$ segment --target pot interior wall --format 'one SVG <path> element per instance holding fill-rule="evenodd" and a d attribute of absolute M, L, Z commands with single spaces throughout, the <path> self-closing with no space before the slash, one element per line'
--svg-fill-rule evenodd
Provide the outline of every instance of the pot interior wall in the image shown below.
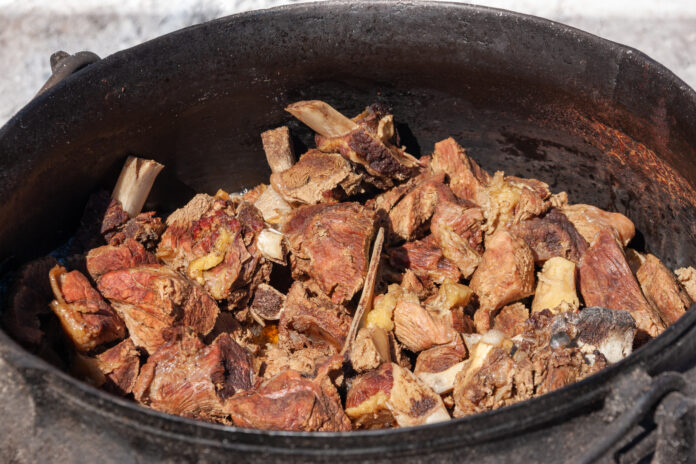
<path fill-rule="evenodd" d="M 152 193 L 149 206 L 166 212 L 183 204 L 196 192 L 235 191 L 267 181 L 269 173 L 260 144 L 260 131 L 289 123 L 300 151 L 313 143 L 309 131 L 283 111 L 284 106 L 299 99 L 323 99 L 351 116 L 377 100 L 393 107 L 404 143 L 413 154 L 428 155 L 436 141 L 451 135 L 489 170 L 504 169 L 507 174 L 536 177 L 549 183 L 554 191 L 566 190 L 572 202 L 585 202 L 627 214 L 640 230 L 634 246 L 652 251 L 672 266 L 696 263 L 693 184 L 696 179 L 696 112 L 690 95 L 671 74 L 643 57 L 574 30 L 561 35 L 531 17 L 494 15 L 483 10 L 452 7 L 446 23 L 431 5 L 368 5 L 358 10 L 342 3 L 333 7 L 341 14 L 322 15 L 320 10 L 296 8 L 287 14 L 269 13 L 261 20 L 252 14 L 184 30 L 102 60 L 33 102 L 0 132 L 0 162 L 6 181 L 0 187 L 0 261 L 14 256 L 14 264 L 52 249 L 72 234 L 88 194 L 99 186 L 110 188 L 127 153 L 155 158 L 167 165 Z"/>

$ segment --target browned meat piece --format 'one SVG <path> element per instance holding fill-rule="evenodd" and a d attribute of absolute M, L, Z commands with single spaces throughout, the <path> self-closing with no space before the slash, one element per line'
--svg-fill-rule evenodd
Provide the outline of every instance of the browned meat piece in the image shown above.
<path fill-rule="evenodd" d="M 298 372 L 304 376 L 313 377 L 317 375 L 317 369 L 324 364 L 334 355 L 336 350 L 332 347 L 328 346 L 316 347 L 308 347 L 293 351 L 282 347 L 280 345 L 269 343 L 261 354 L 254 359 L 259 378 L 269 379 L 289 369 Z"/>
<path fill-rule="evenodd" d="M 435 147 L 431 165 L 434 172 L 446 174 L 449 178 L 449 183 L 450 187 L 456 196 L 462 199 L 473 202 L 478 204 L 481 191 L 488 185 L 491 179 L 489 174 L 478 165 L 477 163 L 467 156 L 465 149 L 458 145 L 454 139 L 450 137 L 435 144 Z"/>
<path fill-rule="evenodd" d="M 470 248 L 479 253 L 483 253 L 484 249 L 483 244 L 483 237 L 482 224 L 484 220 L 483 213 L 481 209 L 465 202 L 449 201 L 441 201 L 437 206 L 435 213 L 432 218 L 430 230 L 440 243 L 440 231 L 442 227 L 448 227 L 457 235 L 467 240 Z"/>
<path fill-rule="evenodd" d="M 222 198 L 215 198 L 199 193 L 185 207 L 174 212 L 167 220 L 168 227 L 162 237 L 157 250 L 157 256 L 168 265 L 201 284 L 216 300 L 228 299 L 232 305 L 241 301 L 252 293 L 255 285 L 267 280 L 270 269 L 256 249 L 256 236 L 265 228 L 261 214 L 249 203 L 242 202 L 236 212 L 233 203 Z"/>
<path fill-rule="evenodd" d="M 394 310 L 394 332 L 398 340 L 407 348 L 416 353 L 434 346 L 451 342 L 456 337 L 451 311 L 441 311 L 427 310 L 417 303 L 402 300 L 398 302 Z"/>
<path fill-rule="evenodd" d="M 283 227 L 283 231 L 286 235 L 292 252 L 291 259 L 293 274 L 296 278 L 307 276 L 314 280 L 322 291 L 331 297 L 334 304 L 349 301 L 362 286 L 368 265 L 368 253 L 375 226 L 372 212 L 358 203 L 341 203 L 330 205 L 325 204 L 301 207 L 294 211 Z"/>
<path fill-rule="evenodd" d="M 276 172 L 271 175 L 271 183 L 273 187 L 286 201 L 307 204 L 314 204 L 324 202 L 331 202 L 358 193 L 362 177 L 354 172 L 350 162 L 337 153 L 325 153 L 315 149 L 309 151 L 302 156 L 296 164 L 284 171 Z"/>
<path fill-rule="evenodd" d="M 53 257 L 44 257 L 31 262 L 21 268 L 14 285 L 10 292 L 9 306 L 2 311 L 2 317 L 4 328 L 17 340 L 24 345 L 36 346 L 40 344 L 44 336 L 44 332 L 41 327 L 40 318 L 51 313 L 48 305 L 53 297 L 48 277 L 49 271 L 59 263 Z"/>
<path fill-rule="evenodd" d="M 692 267 L 687 267 L 685 268 L 680 268 L 675 271 L 677 278 L 689 296 L 692 300 L 696 301 L 696 270 Z"/>
<path fill-rule="evenodd" d="M 474 272 L 480 263 L 482 258 L 480 253 L 476 249 L 471 246 L 470 239 L 465 236 L 459 234 L 450 226 L 446 224 L 437 224 L 433 223 L 430 228 L 433 232 L 432 236 L 438 244 L 445 258 L 456 264 L 461 273 L 464 278 L 469 278 Z"/>
<path fill-rule="evenodd" d="M 621 248 L 614 238 L 614 233 L 611 229 L 605 228 L 600 230 L 594 241 L 582 257 L 579 264 L 579 281 L 580 291 L 586 306 L 598 306 L 611 309 L 628 311 L 635 320 L 638 330 L 636 341 L 641 343 L 652 337 L 656 337 L 664 330 L 665 326 L 659 316 L 646 300 L 627 263 Z"/>
<path fill-rule="evenodd" d="M 607 364 L 603 356 L 599 354 L 593 363 L 589 363 L 587 357 L 578 350 L 574 349 L 554 349 L 549 345 L 534 353 L 533 362 L 535 389 L 535 395 L 541 395 L 576 382 L 603 369 Z"/>
<path fill-rule="evenodd" d="M 416 276 L 433 280 L 434 282 L 441 283 L 448 279 L 454 281 L 458 281 L 460 277 L 460 271 L 453 262 L 444 257 L 442 251 L 438 246 L 433 236 L 429 235 L 424 239 L 406 243 L 399 247 L 393 248 L 388 251 L 390 259 L 390 263 L 398 269 L 410 269 Z"/>
<path fill-rule="evenodd" d="M 256 289 L 250 309 L 257 319 L 261 321 L 266 320 L 278 320 L 286 300 L 286 296 L 274 288 L 267 284 L 264 283 L 259 285 Z"/>
<path fill-rule="evenodd" d="M 661 261 L 652 254 L 648 254 L 636 274 L 638 280 L 647 299 L 658 309 L 660 317 L 665 324 L 669 326 L 678 320 L 693 303 L 692 299 L 688 295 L 671 271 L 663 265 Z"/>
<path fill-rule="evenodd" d="M 400 285 L 403 290 L 407 292 L 415 294 L 420 299 L 424 299 L 428 294 L 425 287 L 421 281 L 412 270 L 406 269 L 403 275 L 402 280 Z"/>
<path fill-rule="evenodd" d="M 505 228 L 536 216 L 540 216 L 547 211 L 550 205 L 549 201 L 550 193 L 546 184 L 534 179 L 524 179 L 504 176 L 503 172 L 497 171 L 486 188 L 479 193 L 477 202 L 483 209 L 485 220 L 484 229 L 488 234 L 492 234 L 500 228 Z"/>
<path fill-rule="evenodd" d="M 107 242 L 110 241 L 111 237 L 120 231 L 120 228 L 126 224 L 130 219 L 128 213 L 124 210 L 120 201 L 114 198 L 111 198 L 105 211 L 101 223 L 100 233 L 103 235 Z"/>
<path fill-rule="evenodd" d="M 211 421 L 228 422 L 228 413 L 223 405 L 225 400 L 240 392 L 250 390 L 254 384 L 254 377 L 249 353 L 227 335 L 221 335 L 209 346 L 204 345 L 196 335 L 186 330 L 180 330 L 170 334 L 171 339 L 150 356 L 142 368 L 133 391 L 136 400 L 142 404 L 167 413 Z"/>
<path fill-rule="evenodd" d="M 363 327 L 359 331 L 350 351 L 350 360 L 354 370 L 359 373 L 364 372 L 378 368 L 382 364 L 393 360 L 397 360 L 398 354 L 398 349 L 394 340 L 389 333 L 380 327 Z"/>
<path fill-rule="evenodd" d="M 143 244 L 149 250 L 153 250 L 166 227 L 160 218 L 155 216 L 155 212 L 146 212 L 139 214 L 133 218 L 128 220 L 125 224 L 121 225 L 116 232 L 105 235 L 106 240 L 112 244 L 120 244 L 129 239 L 135 240 Z"/>
<path fill-rule="evenodd" d="M 422 234 L 424 227 L 435 211 L 439 203 L 443 201 L 453 201 L 454 197 L 449 187 L 443 184 L 445 174 L 439 174 L 431 177 L 414 188 L 399 201 L 389 213 L 389 218 L 392 233 L 404 240 L 412 240 Z"/>
<path fill-rule="evenodd" d="M 456 376 L 461 370 L 465 368 L 465 360 L 468 354 L 466 347 L 459 336 L 452 342 L 445 345 L 436 346 L 421 352 L 418 356 L 414 373 L 418 379 L 437 393 L 442 395 L 451 392 L 454 386 Z"/>
<path fill-rule="evenodd" d="M 157 264 L 157 260 L 155 256 L 147 251 L 138 241 L 131 239 L 126 239 L 121 245 L 106 245 L 90 250 L 86 258 L 87 270 L 94 280 L 98 281 L 102 275 L 110 271 L 129 268 L 149 264 Z"/>
<path fill-rule="evenodd" d="M 561 210 L 584 238 L 589 243 L 593 242 L 595 238 L 600 231 L 608 228 L 617 234 L 624 246 L 627 246 L 635 234 L 635 227 L 631 220 L 619 213 L 613 212 L 608 212 L 591 205 L 581 204 L 566 205 Z"/>
<path fill-rule="evenodd" d="M 494 324 L 493 328 L 503 333 L 506 338 L 511 338 L 523 332 L 526 322 L 529 318 L 530 313 L 523 303 L 515 303 L 504 307 L 503 307 L 494 319 Z"/>
<path fill-rule="evenodd" d="M 563 213 L 553 207 L 544 217 L 528 219 L 517 224 L 511 228 L 512 233 L 523 239 L 531 249 L 536 263 L 542 263 L 553 257 L 559 256 L 577 263 L 588 246 L 587 242 Z"/>
<path fill-rule="evenodd" d="M 395 134 L 392 115 L 386 114 L 385 110 L 378 105 L 372 105 L 351 121 L 323 102 L 313 101 L 302 101 L 289 106 L 285 109 L 317 132 L 316 140 L 318 149 L 325 152 L 339 152 L 345 158 L 364 167 L 370 175 L 386 180 L 402 181 L 412 176 L 419 165 L 417 160 L 393 143 Z"/>
<path fill-rule="evenodd" d="M 126 395 L 132 392 L 138 376 L 140 368 L 140 362 L 139 353 L 131 339 L 128 338 L 117 345 L 96 356 L 99 369 L 104 374 L 106 383 L 102 386 L 106 390 L 119 395 Z"/>
<path fill-rule="evenodd" d="M 449 420 L 450 417 L 439 395 L 434 392 L 420 381 L 412 372 L 393 363 L 385 363 L 377 369 L 361 375 L 354 380 L 347 396 L 346 403 L 346 413 L 351 419 L 357 428 L 375 429 L 397 425 L 401 427 L 427 424 Z"/>
<path fill-rule="evenodd" d="M 125 327 L 123 322 L 95 289 L 91 285 L 88 279 L 78 271 L 67 272 L 62 266 L 56 266 L 50 271 L 49 276 L 55 298 L 49 306 L 60 320 L 64 331 L 79 351 L 87 352 L 105 343 L 120 339 L 125 336 Z"/>
<path fill-rule="evenodd" d="M 499 308 L 507 304 L 526 297 L 532 294 L 534 290 L 534 261 L 531 251 L 524 241 L 514 236 L 507 231 L 502 230 L 487 239 L 486 248 L 480 264 L 473 275 L 470 284 L 471 289 L 478 295 L 480 306 L 475 315 L 474 320 L 478 331 L 484 334 L 490 327 L 492 314 Z"/>
<path fill-rule="evenodd" d="M 289 130 L 287 126 L 281 126 L 281 127 L 263 132 L 261 135 L 263 147 L 267 160 L 272 172 L 281 172 L 291 168 L 295 161 L 294 152 Z"/>
<path fill-rule="evenodd" d="M 283 347 L 295 350 L 311 346 L 319 347 L 332 346 L 339 352 L 344 344 L 350 327 L 351 319 L 346 309 L 333 303 L 324 295 L 312 292 L 301 282 L 294 282 L 288 294 L 285 306 L 280 316 L 279 327 L 279 342 Z"/>
<path fill-rule="evenodd" d="M 236 426 L 272 430 L 301 431 L 307 432 L 314 431 L 334 432 L 339 431 L 349 431 L 351 427 L 350 421 L 343 411 L 339 395 L 327 376 L 311 380 L 304 377 L 298 372 L 288 369 L 263 383 L 254 391 L 237 395 L 227 401 L 225 406 Z"/>
<path fill-rule="evenodd" d="M 184 325 L 201 334 L 209 334 L 215 323 L 219 310 L 214 300 L 199 286 L 167 267 L 158 265 L 149 265 L 113 271 L 103 275 L 98 283 L 99 290 L 112 304 L 124 321 L 135 344 L 144 348 L 151 354 L 164 342 L 161 333 L 163 329 L 179 325 Z"/>

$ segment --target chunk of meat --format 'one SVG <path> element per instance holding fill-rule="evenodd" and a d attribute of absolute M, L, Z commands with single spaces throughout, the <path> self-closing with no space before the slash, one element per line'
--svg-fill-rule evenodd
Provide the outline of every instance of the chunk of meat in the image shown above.
<path fill-rule="evenodd" d="M 584 238 L 589 243 L 593 242 L 598 233 L 606 228 L 612 230 L 617 234 L 624 246 L 627 246 L 635 234 L 635 227 L 631 220 L 619 213 L 615 212 L 608 212 L 591 205 L 581 204 L 573 204 L 562 207 L 561 210 Z"/>
<path fill-rule="evenodd" d="M 301 207 L 294 211 L 283 228 L 291 249 L 291 262 L 294 278 L 310 277 L 335 304 L 348 301 L 362 288 L 368 265 L 368 253 L 375 226 L 372 212 L 358 203 L 340 203 L 332 205 L 323 204 Z"/>
<path fill-rule="evenodd" d="M 100 233 L 105 238 L 107 242 L 116 234 L 120 231 L 121 227 L 125 225 L 130 219 L 130 217 L 123 207 L 120 201 L 112 197 L 103 213 L 103 217 L 101 221 Z"/>
<path fill-rule="evenodd" d="M 140 362 L 139 353 L 131 339 L 127 338 L 115 346 L 96 356 L 98 367 L 105 377 L 105 382 L 102 387 L 106 390 L 119 395 L 124 396 L 132 392 L 138 376 L 140 368 Z"/>
<path fill-rule="evenodd" d="M 267 430 L 302 431 L 306 432 L 317 431 L 333 432 L 340 431 L 347 431 L 351 429 L 350 421 L 343 411 L 339 395 L 328 377 L 317 379 L 307 379 L 297 372 L 289 369 L 262 383 L 255 391 L 241 394 L 229 399 L 225 405 L 235 425 L 241 427 L 250 427 Z"/>
<path fill-rule="evenodd" d="M 435 282 L 441 283 L 448 279 L 457 282 L 461 275 L 459 270 L 455 264 L 444 256 L 442 251 L 437 244 L 435 239 L 431 234 L 424 239 L 406 243 L 399 247 L 393 248 L 388 251 L 390 259 L 390 263 L 397 268 L 402 270 L 409 269 L 418 277 L 430 279 Z"/>
<path fill-rule="evenodd" d="M 110 244 L 95 248 L 89 251 L 86 257 L 86 265 L 89 273 L 95 281 L 98 281 L 103 274 L 114 270 L 125 269 L 142 265 L 153 264 L 157 264 L 157 258 L 151 253 L 146 250 L 142 244 L 133 239 L 127 239 L 118 245 Z"/>
<path fill-rule="evenodd" d="M 121 225 L 114 231 L 105 235 L 106 240 L 111 244 L 117 245 L 122 243 L 127 240 L 135 240 L 139 242 L 149 250 L 153 250 L 166 227 L 161 218 L 155 216 L 155 212 L 144 212 L 130 219 L 125 223 Z"/>
<path fill-rule="evenodd" d="M 398 340 L 407 348 L 416 353 L 437 345 L 449 343 L 455 338 L 456 332 L 453 326 L 452 315 L 450 311 L 429 311 L 419 304 L 403 300 L 398 302 L 394 310 L 394 332 Z"/>
<path fill-rule="evenodd" d="M 415 368 L 414 373 L 419 380 L 429 387 L 435 392 L 442 395 L 453 391 L 456 375 L 466 366 L 465 359 L 467 358 L 468 352 L 460 337 L 456 337 L 456 339 L 448 344 L 436 346 L 421 352 L 418 356 Z"/>
<path fill-rule="evenodd" d="M 295 282 L 288 293 L 284 308 L 280 315 L 279 328 L 279 341 L 281 346 L 295 350 L 310 346 L 330 346 L 340 351 L 345 342 L 351 322 L 351 318 L 345 308 L 332 302 L 324 295 L 310 291 L 302 282 Z"/>
<path fill-rule="evenodd" d="M 340 152 L 343 157 L 355 163 L 363 166 L 370 175 L 387 180 L 402 181 L 412 176 L 418 164 L 416 159 L 394 144 L 393 116 L 386 113 L 385 109 L 379 105 L 372 105 L 351 121 L 323 102 L 310 101 L 296 103 L 285 109 L 317 131 L 316 142 L 319 149 L 326 152 Z"/>
<path fill-rule="evenodd" d="M 546 184 L 534 179 L 524 179 L 504 176 L 503 172 L 499 171 L 494 174 L 487 188 L 479 193 L 476 203 L 482 207 L 486 221 L 483 228 L 488 234 L 492 234 L 500 228 L 508 228 L 525 220 L 541 215 L 547 211 L 550 205 L 548 200 L 550 193 Z"/>
<path fill-rule="evenodd" d="M 490 183 L 491 179 L 490 175 L 468 156 L 465 149 L 458 145 L 456 141 L 451 137 L 435 144 L 435 147 L 431 163 L 432 169 L 435 173 L 445 173 L 449 178 L 449 185 L 455 195 L 460 198 L 471 202 L 478 203 L 480 192 Z"/>
<path fill-rule="evenodd" d="M 632 316 L 626 311 L 619 311 L 598 307 L 589 307 L 574 313 L 563 313 L 551 321 L 551 333 L 556 336 L 556 341 L 566 340 L 575 345 L 585 354 L 591 355 L 596 351 L 600 352 L 609 363 L 615 363 L 632 353 L 633 343 L 636 332 L 636 323 Z"/>
<path fill-rule="evenodd" d="M 267 161 L 273 173 L 277 172 L 281 172 L 291 168 L 295 161 L 294 151 L 288 126 L 282 126 L 268 131 L 261 133 L 262 142 Z"/>
<path fill-rule="evenodd" d="M 647 299 L 658 309 L 659 315 L 663 322 L 669 326 L 679 319 L 694 302 L 682 287 L 672 272 L 657 258 L 653 254 L 648 254 L 645 258 L 645 262 L 641 265 L 636 274 L 636 276 Z"/>
<path fill-rule="evenodd" d="M 679 268 L 675 272 L 678 280 L 681 284 L 689 296 L 693 301 L 696 301 L 696 271 L 693 267 Z"/>
<path fill-rule="evenodd" d="M 355 379 L 347 395 L 345 412 L 352 420 L 356 428 L 365 428 L 370 429 L 388 427 L 394 425 L 403 426 L 413 426 L 434 423 L 449 420 L 450 417 L 439 395 L 421 382 L 412 372 L 393 363 L 385 363 L 377 369 L 363 374 Z"/>
<path fill-rule="evenodd" d="M 180 325 L 186 326 L 201 334 L 208 334 L 215 324 L 219 311 L 217 304 L 202 288 L 169 268 L 159 265 L 147 265 L 113 271 L 103 275 L 98 283 L 99 291 L 108 299 L 124 321 L 135 344 L 144 348 L 151 354 L 164 342 L 162 329 Z"/>
<path fill-rule="evenodd" d="M 169 335 L 173 337 L 148 358 L 147 362 L 142 368 L 133 391 L 136 401 L 157 410 L 186 417 L 211 421 L 228 422 L 228 413 L 224 405 L 225 400 L 238 393 L 253 389 L 254 377 L 249 353 L 227 335 L 221 335 L 209 346 L 204 345 L 196 335 L 186 330 L 180 330 Z"/>
<path fill-rule="evenodd" d="M 492 313 L 506 304 L 525 298 L 534 292 L 534 262 L 532 252 L 524 241 L 514 236 L 503 229 L 487 239 L 486 248 L 480 264 L 471 278 L 470 285 L 471 289 L 478 295 L 480 306 L 475 315 L 474 320 L 477 330 L 482 334 L 490 328 Z"/>
<path fill-rule="evenodd" d="M 73 343 L 78 351 L 87 352 L 105 343 L 120 339 L 125 336 L 125 327 L 123 322 L 95 289 L 91 285 L 88 279 L 78 271 L 67 272 L 63 266 L 55 266 L 49 273 L 51 284 L 55 298 L 50 305 L 52 310 L 60 320 L 64 331 Z"/>
<path fill-rule="evenodd" d="M 577 263 L 588 246 L 587 242 L 565 215 L 557 209 L 553 208 L 541 218 L 533 218 L 520 222 L 511 228 L 512 233 L 523 239 L 531 249 L 536 263 L 543 263 L 553 257 L 561 257 Z"/>
<path fill-rule="evenodd" d="M 383 363 L 392 361 L 392 352 L 391 341 L 386 331 L 380 327 L 364 327 L 359 330 L 355 340 L 351 347 L 350 355 L 349 355 L 352 367 L 356 372 L 360 373 L 372 370 L 377 368 Z"/>
<path fill-rule="evenodd" d="M 157 250 L 157 257 L 169 266 L 199 283 L 216 299 L 240 300 L 239 295 L 232 295 L 238 289 L 245 295 L 250 295 L 257 284 L 266 280 L 271 269 L 264 266 L 265 262 L 256 249 L 256 237 L 264 228 L 263 217 L 250 203 L 242 202 L 237 211 L 232 203 L 222 198 L 214 198 L 199 193 L 185 207 L 172 213 L 167 220 L 168 227 L 162 237 Z"/>
<path fill-rule="evenodd" d="M 435 213 L 432 218 L 430 229 L 434 237 L 440 242 L 439 233 L 442 227 L 447 227 L 457 235 L 467 240 L 470 248 L 479 253 L 484 252 L 483 241 L 483 233 L 482 226 L 484 218 L 481 208 L 463 202 L 447 201 L 441 201 L 437 206 Z"/>
<path fill-rule="evenodd" d="M 274 189 L 287 201 L 293 203 L 315 204 L 340 199 L 357 193 L 360 188 L 361 176 L 354 172 L 350 162 L 337 153 L 325 153 L 318 150 L 310 150 L 301 157 L 298 162 L 288 169 L 280 172 L 276 172 L 271 175 L 271 183 Z"/>
<path fill-rule="evenodd" d="M 2 311 L 2 319 L 4 327 L 13 337 L 25 346 L 38 346 L 42 341 L 45 334 L 41 327 L 41 318 L 51 313 L 48 305 L 53 296 L 48 276 L 49 271 L 59 263 L 52 257 L 44 257 L 28 263 L 19 270 L 17 278 L 9 293 L 10 297 L 8 307 Z"/>
<path fill-rule="evenodd" d="M 620 245 L 615 240 L 613 231 L 605 227 L 598 234 L 581 259 L 578 267 L 580 291 L 586 306 L 598 306 L 611 309 L 628 311 L 635 320 L 638 328 L 637 342 L 641 343 L 652 337 L 658 336 L 666 326 L 645 298 L 628 265 Z"/>
<path fill-rule="evenodd" d="M 433 176 L 414 188 L 399 201 L 389 213 L 389 219 L 392 233 L 404 240 L 412 240 L 421 234 L 440 202 L 454 199 L 452 192 L 444 183 L 444 174 Z"/>
<path fill-rule="evenodd" d="M 564 258 L 560 257 L 553 257 L 546 262 L 538 276 L 538 283 L 532 305 L 532 312 L 538 312 L 548 308 L 553 313 L 573 311 L 578 309 L 580 304 L 576 289 L 576 267 L 575 263 Z"/>
<path fill-rule="evenodd" d="M 268 343 L 261 354 L 255 357 L 254 361 L 259 377 L 265 379 L 269 379 L 289 369 L 298 372 L 304 376 L 309 377 L 315 377 L 318 373 L 318 369 L 328 362 L 335 353 L 334 347 L 324 346 L 319 347 L 313 346 L 292 351 L 277 344 Z"/>
<path fill-rule="evenodd" d="M 500 331 L 506 338 L 511 338 L 523 332 L 526 322 L 529 318 L 530 312 L 524 304 L 518 302 L 510 305 L 504 306 L 496 316 L 495 315 L 493 329 Z"/>

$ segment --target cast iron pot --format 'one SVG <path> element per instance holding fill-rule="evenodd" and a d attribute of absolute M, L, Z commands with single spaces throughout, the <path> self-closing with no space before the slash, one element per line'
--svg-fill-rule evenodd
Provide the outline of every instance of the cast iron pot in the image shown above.
<path fill-rule="evenodd" d="M 311 144 L 309 132 L 282 110 L 289 103 L 303 99 L 323 99 L 347 114 L 356 114 L 372 101 L 391 105 L 408 149 L 415 154 L 429 154 L 435 141 L 453 135 L 486 169 L 543 179 L 556 191 L 566 190 L 573 200 L 628 214 L 640 232 L 633 245 L 657 255 L 670 267 L 696 264 L 696 94 L 671 72 L 635 50 L 550 21 L 499 10 L 457 4 L 389 1 L 385 2 L 333 2 L 294 6 L 236 15 L 175 32 L 93 63 L 40 94 L 0 130 L 0 259 L 7 271 L 62 244 L 74 231 L 89 193 L 100 187 L 111 188 L 126 154 L 146 154 L 167 166 L 155 186 L 148 207 L 166 212 L 185 203 L 196 192 L 235 191 L 267 181 L 269 174 L 258 135 L 269 128 L 288 123 L 300 149 Z M 683 425 L 694 409 L 688 385 L 680 374 L 694 365 L 696 311 L 691 311 L 659 337 L 621 362 L 588 379 L 539 398 L 496 411 L 423 427 L 339 434 L 271 432 L 224 427 L 166 415 L 101 392 L 66 375 L 26 351 L 0 330 L 1 460 L 72 462 L 232 461 L 237 462 L 361 461 L 446 462 L 470 460 L 478 463 L 584 461 L 619 456 L 630 461 L 688 456 L 694 429 Z"/>

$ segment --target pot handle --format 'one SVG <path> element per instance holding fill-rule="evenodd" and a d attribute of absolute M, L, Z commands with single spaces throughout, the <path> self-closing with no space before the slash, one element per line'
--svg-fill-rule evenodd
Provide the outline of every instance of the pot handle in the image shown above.
<path fill-rule="evenodd" d="M 87 51 L 81 51 L 71 55 L 63 51 L 57 51 L 51 55 L 50 62 L 52 74 L 38 92 L 36 96 L 40 95 L 75 72 L 101 59 L 94 53 Z"/>

